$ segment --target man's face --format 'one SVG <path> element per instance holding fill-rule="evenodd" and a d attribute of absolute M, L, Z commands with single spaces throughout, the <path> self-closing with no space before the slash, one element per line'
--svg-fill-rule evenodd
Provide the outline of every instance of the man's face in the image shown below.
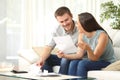
<path fill-rule="evenodd" d="M 72 16 L 68 15 L 70 14 L 65 13 L 65 14 L 61 16 L 57 16 L 56 18 L 58 22 L 59 22 L 62 27 L 63 25 L 63 28 L 67 31 L 71 31 L 73 24 L 72 20 Z"/>

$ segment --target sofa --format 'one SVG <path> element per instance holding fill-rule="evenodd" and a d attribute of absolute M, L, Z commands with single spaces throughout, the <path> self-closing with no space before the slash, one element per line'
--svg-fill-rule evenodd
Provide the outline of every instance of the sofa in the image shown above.
<path fill-rule="evenodd" d="M 88 73 L 88 77 L 92 77 L 102 80 L 120 80 L 120 75 L 119 77 L 120 73 L 120 67 L 116 67 L 119 66 L 120 66 L 120 61 L 119 63 L 120 55 L 120 39 L 119 34 L 120 36 L 120 30 L 116 30 L 109 28 L 110 29 L 106 29 L 106 30 L 110 36 L 113 41 L 113 45 L 116 57 L 118 62 L 117 61 L 117 65 L 116 62 L 106 67 L 105 69 L 101 70 L 97 70 L 89 71 Z M 43 47 L 34 47 L 30 49 L 25 49 L 18 51 L 19 57 L 19 68 L 23 70 L 27 70 L 29 69 L 28 67 L 33 64 L 38 60 L 39 60 L 40 53 L 39 55 L 38 53 L 40 50 L 41 52 Z M 53 67 L 53 68 L 55 72 L 58 72 L 59 68 L 59 66 L 57 66 Z M 55 51 L 54 49 L 52 53 L 55 53 L 56 52 L 56 48 Z"/>
<path fill-rule="evenodd" d="M 39 59 L 40 58 L 40 54 L 37 53 L 40 52 L 43 50 L 43 46 L 40 47 L 33 47 L 30 49 L 23 49 L 18 51 L 18 59 L 19 57 L 18 62 L 19 70 L 29 71 L 30 67 L 31 66 L 35 64 Z M 53 69 L 54 72 L 58 73 L 60 66 L 54 66 Z M 57 52 L 57 49 L 55 49 L 50 53 L 54 53 L 53 54 Z"/>

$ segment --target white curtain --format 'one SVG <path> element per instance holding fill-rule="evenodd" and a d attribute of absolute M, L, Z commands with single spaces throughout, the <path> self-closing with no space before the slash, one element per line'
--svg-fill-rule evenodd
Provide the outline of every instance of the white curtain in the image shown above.
<path fill-rule="evenodd" d="M 24 26 L 23 29 L 23 44 L 24 42 L 23 47 L 26 48 L 31 48 L 33 46 L 42 46 L 46 44 L 50 40 L 51 36 L 51 32 L 56 26 L 58 24 L 55 18 L 54 17 L 54 13 L 57 8 L 61 6 L 65 6 L 69 7 L 73 14 L 74 19 L 76 20 L 78 14 L 82 12 L 89 12 L 93 14 L 99 22 L 100 6 L 100 4 L 102 0 L 51 0 L 53 1 L 49 0 L 23 0 L 24 5 L 23 6 L 23 18 L 22 16 L 23 26 Z"/>
<path fill-rule="evenodd" d="M 96 18 L 99 23 L 100 8 L 100 4 L 103 2 L 109 1 L 111 0 L 0 0 L 0 7 L 1 11 L 0 16 L 0 27 L 1 33 L 0 35 L 2 35 L 1 38 L 1 50 L 0 54 L 3 56 L 1 58 L 5 57 L 6 55 L 8 56 L 17 56 L 17 51 L 22 48 L 27 49 L 29 49 L 33 47 L 34 46 L 42 46 L 49 42 L 49 41 L 51 38 L 51 33 L 52 31 L 58 24 L 55 18 L 54 17 L 54 13 L 57 8 L 61 6 L 66 6 L 70 9 L 73 14 L 74 20 L 78 19 L 77 18 L 77 15 L 82 12 L 89 12 L 93 14 Z M 116 2 L 119 0 L 115 0 Z M 12 57 L 8 57 L 10 58 Z"/>

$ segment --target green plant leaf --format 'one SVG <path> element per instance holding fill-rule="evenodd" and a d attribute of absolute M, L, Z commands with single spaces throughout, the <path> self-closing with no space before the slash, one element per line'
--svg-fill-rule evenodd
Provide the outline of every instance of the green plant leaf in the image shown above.
<path fill-rule="evenodd" d="M 102 3 L 100 6 L 101 10 L 100 19 L 101 22 L 104 22 L 106 20 L 111 20 L 112 22 L 111 21 L 110 26 L 114 29 L 120 29 L 120 4 L 114 4 L 114 2 L 113 1 L 109 1 L 109 2 Z"/>

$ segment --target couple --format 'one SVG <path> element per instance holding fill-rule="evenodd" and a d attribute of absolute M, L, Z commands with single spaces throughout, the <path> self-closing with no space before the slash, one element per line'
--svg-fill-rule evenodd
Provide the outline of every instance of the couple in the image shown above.
<path fill-rule="evenodd" d="M 36 65 L 42 67 L 42 69 L 45 69 L 49 71 L 49 72 L 53 72 L 53 71 L 52 67 L 56 65 L 60 65 L 60 68 L 59 73 L 62 74 L 78 76 L 80 76 L 84 78 L 87 77 L 87 72 L 90 70 L 99 70 L 107 66 L 113 62 L 115 61 L 114 52 L 112 45 L 112 41 L 106 31 L 98 24 L 93 16 L 89 13 L 85 12 L 78 15 L 78 19 L 76 23 L 72 18 L 73 18 L 71 11 L 67 7 L 63 6 L 56 10 L 54 15 L 56 19 L 59 23 L 60 24 L 56 30 L 53 34 L 53 37 L 61 36 L 70 35 L 72 39 L 74 44 L 77 45 L 78 49 L 76 53 L 68 54 L 66 54 L 59 50 L 55 55 L 50 54 L 56 45 L 55 41 L 52 39 L 50 43 L 44 47 L 44 48 L 39 61 L 37 61 Z"/>

